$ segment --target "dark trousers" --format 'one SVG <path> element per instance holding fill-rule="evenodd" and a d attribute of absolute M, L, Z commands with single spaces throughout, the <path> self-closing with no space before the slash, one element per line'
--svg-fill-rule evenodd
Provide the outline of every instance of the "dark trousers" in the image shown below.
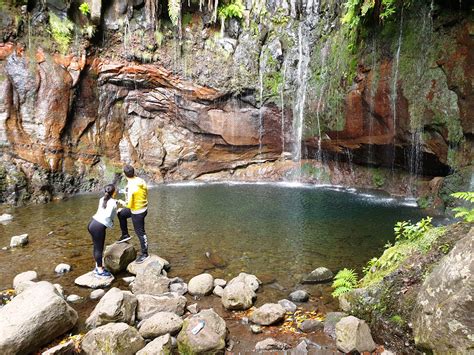
<path fill-rule="evenodd" d="M 103 252 L 105 243 L 106 231 L 106 227 L 102 224 L 93 219 L 92 219 L 88 226 L 88 230 L 92 237 L 93 247 L 93 255 L 95 260 L 98 267 L 103 267 Z"/>
<path fill-rule="evenodd" d="M 147 211 L 139 214 L 135 214 L 131 213 L 131 210 L 127 208 L 123 208 L 118 214 L 118 218 L 120 223 L 120 225 L 122 235 L 129 235 L 128 230 L 128 224 L 127 222 L 128 218 L 131 218 L 135 232 L 138 237 L 140 242 L 141 250 L 142 254 L 148 254 L 148 247 L 147 238 L 145 230 L 145 218 L 147 214 Z"/>

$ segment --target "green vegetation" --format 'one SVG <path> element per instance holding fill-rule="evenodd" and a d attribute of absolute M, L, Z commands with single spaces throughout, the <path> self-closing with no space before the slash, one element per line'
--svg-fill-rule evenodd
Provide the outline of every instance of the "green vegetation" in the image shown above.
<path fill-rule="evenodd" d="M 393 315 L 390 319 L 392 322 L 399 326 L 404 326 L 406 322 L 403 319 L 400 315 L 396 314 L 397 315 Z"/>
<path fill-rule="evenodd" d="M 405 221 L 396 223 L 394 229 L 396 240 L 395 245 L 387 244 L 384 252 L 381 257 L 371 259 L 363 270 L 365 275 L 361 280 L 361 286 L 365 287 L 380 281 L 400 266 L 403 261 L 415 251 L 419 251 L 425 253 L 430 250 L 431 245 L 441 236 L 445 233 L 445 227 L 434 228 L 431 224 L 431 217 L 426 217 L 415 224 Z"/>
<path fill-rule="evenodd" d="M 244 6 L 241 1 L 242 0 L 234 0 L 229 3 L 221 6 L 218 9 L 218 17 L 223 21 L 230 18 L 235 18 L 242 19 L 244 10 L 245 10 Z"/>
<path fill-rule="evenodd" d="M 88 3 L 82 3 L 79 7 L 80 12 L 85 16 L 91 15 L 90 14 L 90 7 Z"/>
<path fill-rule="evenodd" d="M 169 0 L 168 3 L 168 13 L 172 23 L 174 26 L 178 26 L 178 22 L 181 16 L 181 1 L 179 0 Z"/>
<path fill-rule="evenodd" d="M 474 208 L 462 207 L 453 208 L 453 211 L 456 212 L 455 217 L 464 219 L 465 222 L 474 222 Z M 474 192 L 457 192 L 450 195 L 454 197 L 472 203 L 470 204 L 474 203 Z"/>
<path fill-rule="evenodd" d="M 379 169 L 373 169 L 372 172 L 372 181 L 375 186 L 381 188 L 385 183 L 385 178 L 381 170 Z"/>
<path fill-rule="evenodd" d="M 358 282 L 358 278 L 357 274 L 354 270 L 350 269 L 344 268 L 335 275 L 334 280 L 332 286 L 335 290 L 331 293 L 333 297 L 337 298 L 346 293 L 352 290 L 357 287 Z"/>
<path fill-rule="evenodd" d="M 49 17 L 50 31 L 51 35 L 58 45 L 61 53 L 65 54 L 68 50 L 72 37 L 72 32 L 74 25 L 68 18 L 61 19 L 56 15 L 52 11 Z"/>

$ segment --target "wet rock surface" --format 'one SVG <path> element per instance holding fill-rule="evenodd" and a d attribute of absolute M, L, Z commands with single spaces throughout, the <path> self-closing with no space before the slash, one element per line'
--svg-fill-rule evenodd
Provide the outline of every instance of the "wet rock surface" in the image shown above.
<path fill-rule="evenodd" d="M 89 272 L 83 275 L 82 275 L 75 279 L 74 283 L 80 286 L 87 287 L 95 289 L 96 288 L 105 288 L 110 286 L 114 280 L 114 276 L 106 277 L 100 277 L 94 274 L 94 272 Z"/>

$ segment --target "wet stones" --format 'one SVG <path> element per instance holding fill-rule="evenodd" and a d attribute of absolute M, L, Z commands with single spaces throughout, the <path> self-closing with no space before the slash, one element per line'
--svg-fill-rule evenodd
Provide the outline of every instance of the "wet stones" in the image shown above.
<path fill-rule="evenodd" d="M 296 290 L 289 295 L 289 298 L 291 301 L 300 303 L 307 302 L 309 298 L 309 293 L 304 290 Z"/>
<path fill-rule="evenodd" d="M 86 354 L 96 355 L 117 354 L 134 354 L 145 346 L 145 342 L 137 330 L 125 323 L 109 323 L 93 330 L 87 333 L 82 340 L 82 351 Z"/>
<path fill-rule="evenodd" d="M 23 234 L 19 235 L 11 237 L 10 246 L 12 248 L 25 246 L 28 242 L 28 234 Z"/>
<path fill-rule="evenodd" d="M 56 266 L 54 271 L 58 274 L 63 274 L 69 272 L 71 270 L 71 266 L 69 264 L 61 263 Z"/>
<path fill-rule="evenodd" d="M 286 299 L 281 299 L 283 300 L 279 300 L 278 303 L 279 304 L 284 308 L 286 312 L 294 313 L 296 311 L 297 307 L 294 303 Z"/>
<path fill-rule="evenodd" d="M 5 223 L 11 221 L 13 218 L 13 216 L 9 214 L 8 214 L 5 213 L 0 215 L 0 223 Z"/>
<path fill-rule="evenodd" d="M 330 281 L 333 277 L 333 273 L 328 269 L 324 267 L 318 267 L 318 268 L 314 270 L 309 274 L 304 277 L 302 282 L 308 284 L 321 283 Z"/>

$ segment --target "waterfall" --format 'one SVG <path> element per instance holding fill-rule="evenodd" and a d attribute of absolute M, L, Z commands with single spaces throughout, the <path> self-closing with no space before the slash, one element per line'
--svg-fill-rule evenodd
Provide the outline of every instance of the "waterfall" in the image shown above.
<path fill-rule="evenodd" d="M 371 70 L 372 76 L 370 89 L 369 108 L 369 115 L 368 119 L 369 129 L 368 152 L 367 163 L 369 165 L 373 163 L 373 151 L 372 142 L 374 119 L 374 110 L 375 112 L 374 101 L 378 84 L 378 80 L 376 80 L 377 60 L 377 48 L 376 37 L 374 36 L 372 44 L 372 61 Z"/>
<path fill-rule="evenodd" d="M 393 146 L 392 169 L 393 173 L 395 162 L 395 155 L 396 145 L 395 147 L 396 133 L 397 105 L 398 92 L 397 87 L 399 68 L 400 55 L 402 42 L 403 30 L 403 6 L 401 10 L 399 34 L 397 49 L 395 58 L 395 62 L 393 78 L 391 94 L 391 105 L 393 121 L 392 120 L 393 136 Z"/>
<path fill-rule="evenodd" d="M 285 151 L 285 112 L 284 97 L 284 93 L 286 82 L 286 63 L 285 61 L 283 65 L 282 78 L 282 82 L 280 85 L 280 91 L 281 113 L 281 137 L 282 145 L 281 152 L 284 153 Z"/>
<path fill-rule="evenodd" d="M 307 39 L 303 34 L 303 22 L 300 22 L 298 29 L 298 55 L 297 78 L 297 86 L 296 99 L 294 109 L 293 132 L 294 139 L 293 154 L 293 160 L 297 162 L 301 161 L 302 154 L 301 150 L 304 119 L 304 110 L 306 97 L 307 75 L 309 60 L 309 45 Z"/>
<path fill-rule="evenodd" d="M 263 112 L 264 106 L 264 100 L 263 93 L 264 95 L 263 83 L 264 75 L 266 64 L 266 59 L 262 51 L 260 55 L 259 72 L 259 126 L 258 130 L 259 138 L 259 157 L 262 153 L 263 144 L 264 128 Z"/>

